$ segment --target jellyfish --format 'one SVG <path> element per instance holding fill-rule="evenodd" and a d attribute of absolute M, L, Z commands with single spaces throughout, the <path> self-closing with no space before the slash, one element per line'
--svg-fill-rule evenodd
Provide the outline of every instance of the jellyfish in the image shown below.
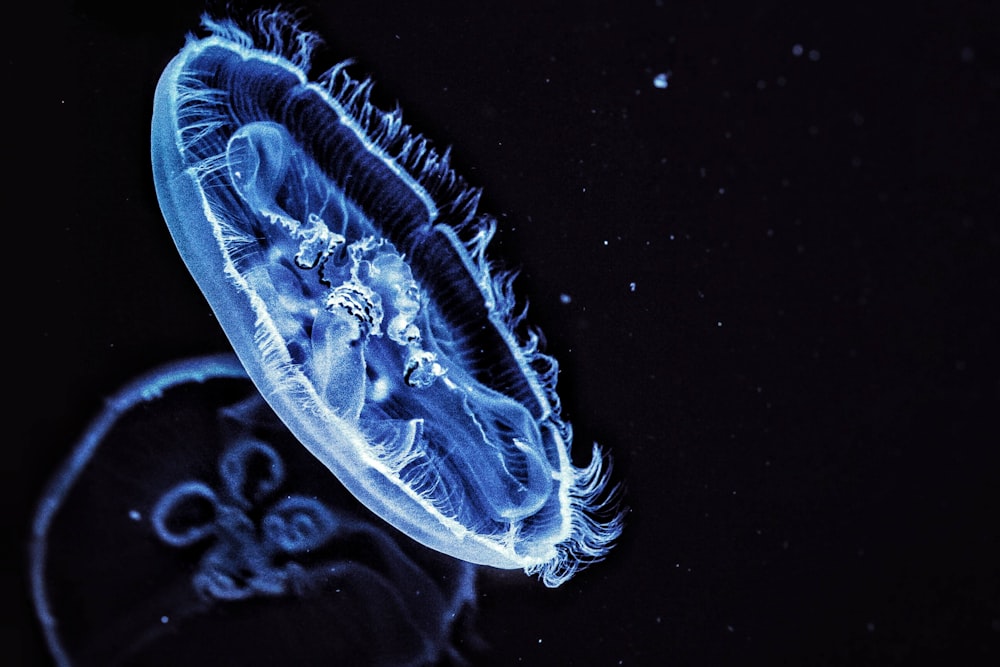
<path fill-rule="evenodd" d="M 609 461 L 595 443 L 588 464 L 577 467 L 571 457 L 571 427 L 561 418 L 556 361 L 541 350 L 539 333 L 529 325 L 512 289 L 513 273 L 496 270 L 485 254 L 496 220 L 477 211 L 480 192 L 451 170 L 449 156 L 403 122 L 400 110 L 382 111 L 369 100 L 372 81 L 352 79 L 344 62 L 312 80 L 307 73 L 318 36 L 301 29 L 294 16 L 276 10 L 259 12 L 239 26 L 236 19 L 203 17 L 208 36 L 191 38 L 163 72 L 155 94 L 152 128 L 152 164 L 157 197 L 175 244 L 259 392 L 300 442 L 368 508 L 419 543 L 468 562 L 536 574 L 551 588 L 604 557 L 623 528 L 618 489 L 609 485 Z"/>
<path fill-rule="evenodd" d="M 177 665 L 181 664 L 408 665 L 460 664 L 480 649 L 481 640 L 473 628 L 476 567 L 428 549 L 403 536 L 365 509 L 339 485 L 330 484 L 325 468 L 296 441 L 269 408 L 232 355 L 188 359 L 152 371 L 118 392 L 88 429 L 42 499 L 34 524 L 31 577 L 37 613 L 53 656 L 60 665 Z"/>

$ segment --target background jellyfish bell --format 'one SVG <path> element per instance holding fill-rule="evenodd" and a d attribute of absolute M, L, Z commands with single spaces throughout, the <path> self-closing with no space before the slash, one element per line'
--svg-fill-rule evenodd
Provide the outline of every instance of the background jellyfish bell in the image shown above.
<path fill-rule="evenodd" d="M 474 613 L 475 567 L 427 549 L 399 535 L 327 478 L 323 467 L 290 436 L 258 394 L 233 356 L 192 359 L 159 368 L 122 389 L 93 423 L 39 505 L 34 532 L 32 578 L 36 609 L 54 658 L 62 665 L 280 664 L 320 664 L 425 665 L 460 660 L 483 648 L 470 623 Z"/>

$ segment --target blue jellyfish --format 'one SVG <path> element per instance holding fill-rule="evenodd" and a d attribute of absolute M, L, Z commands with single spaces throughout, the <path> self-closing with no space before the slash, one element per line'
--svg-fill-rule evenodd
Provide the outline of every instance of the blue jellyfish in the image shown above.
<path fill-rule="evenodd" d="M 450 169 L 448 156 L 404 123 L 399 110 L 384 112 L 369 102 L 370 80 L 354 80 L 341 63 L 313 81 L 306 76 L 318 39 L 283 11 L 262 11 L 240 27 L 233 19 L 202 19 L 209 36 L 190 39 L 165 70 L 156 90 L 152 127 L 152 160 L 157 196 L 174 241 L 253 382 L 294 435 L 368 508 L 420 543 L 469 562 L 535 573 L 549 586 L 558 586 L 582 567 L 602 559 L 623 528 L 617 490 L 608 488 L 607 461 L 595 444 L 588 464 L 578 468 L 571 460 L 571 428 L 560 416 L 556 361 L 539 350 L 539 334 L 528 325 L 512 291 L 513 274 L 496 271 L 484 255 L 496 222 L 477 211 L 479 193 Z"/>
<path fill-rule="evenodd" d="M 118 392 L 88 430 L 42 500 L 34 523 L 32 577 L 36 609 L 52 653 L 60 665 L 386 665 L 460 664 L 483 648 L 472 627 L 476 567 L 426 548 L 397 533 L 330 480 L 324 467 L 291 436 L 260 396 L 234 356 L 190 359 L 158 369 Z"/>

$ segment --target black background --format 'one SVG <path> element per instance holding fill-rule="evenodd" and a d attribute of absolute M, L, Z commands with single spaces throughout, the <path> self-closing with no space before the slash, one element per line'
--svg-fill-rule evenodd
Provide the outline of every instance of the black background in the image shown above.
<path fill-rule="evenodd" d="M 478 619 L 497 665 L 995 664 L 1000 652 L 1000 436 L 1000 165 L 1000 18 L 990 2 L 922 1 L 887 9 L 874 2 L 391 2 L 305 2 L 308 26 L 326 38 L 320 68 L 350 56 L 377 81 L 376 101 L 400 104 L 413 127 L 453 150 L 456 169 L 485 192 L 483 206 L 500 220 L 493 255 L 523 271 L 517 284 L 562 368 L 560 391 L 581 462 L 592 440 L 610 448 L 631 509 L 623 538 L 607 560 L 553 591 L 518 574 L 484 577 Z M 106 397 L 131 378 L 165 361 L 227 349 L 227 342 L 170 241 L 153 192 L 148 153 L 151 106 L 156 80 L 203 9 L 195 2 L 114 4 L 91 0 L 72 3 L 28 3 L 7 20 L 4 48 L 7 287 L 8 474 L 13 626 L 4 624 L 6 646 L 22 647 L 23 665 L 48 663 L 23 580 L 30 515 L 42 487 Z M 221 664 L 226 638 L 206 649 L 206 664 Z M 659 72 L 670 72 L 666 90 L 652 85 Z"/>

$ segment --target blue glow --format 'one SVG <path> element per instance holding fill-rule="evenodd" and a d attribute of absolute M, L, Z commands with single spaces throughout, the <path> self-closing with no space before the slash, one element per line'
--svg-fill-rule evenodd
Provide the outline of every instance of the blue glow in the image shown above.
<path fill-rule="evenodd" d="M 210 36 L 190 40 L 163 73 L 155 96 L 151 152 L 158 198 L 175 243 L 256 386 L 296 437 L 366 506 L 420 543 L 470 562 L 537 573 L 548 586 L 556 586 L 605 554 L 623 526 L 597 445 L 587 466 L 575 467 L 570 458 L 571 429 L 560 417 L 555 360 L 539 351 L 539 337 L 515 310 L 511 273 L 494 275 L 484 253 L 495 229 L 494 219 L 476 212 L 479 194 L 450 169 L 448 157 L 404 124 L 398 111 L 384 112 L 369 104 L 370 81 L 354 81 L 340 64 L 311 82 L 306 75 L 317 36 L 301 31 L 288 13 L 259 12 L 246 30 L 230 20 L 203 19 Z"/>
<path fill-rule="evenodd" d="M 449 656 L 463 665 L 457 643 L 475 639 L 464 625 L 474 615 L 475 567 L 425 548 L 399 534 L 358 504 L 339 484 L 331 484 L 322 465 L 291 436 L 256 391 L 234 356 L 192 359 L 161 368 L 131 383 L 108 401 L 44 496 L 35 519 L 31 573 L 36 609 L 53 656 L 59 665 L 237 664 L 242 665 L 311 664 L 433 665 Z"/>
<path fill-rule="evenodd" d="M 282 459 L 271 446 L 254 438 L 233 441 L 221 456 L 219 473 L 223 486 L 219 493 L 201 481 L 185 481 L 167 491 L 153 507 L 152 523 L 159 538 L 171 546 L 182 548 L 209 541 L 213 544 L 202 557 L 193 580 L 196 589 L 206 597 L 222 599 L 242 599 L 259 595 L 284 595 L 291 589 L 307 587 L 314 574 L 304 569 L 296 559 L 327 544 L 339 528 L 337 519 L 331 510 L 314 498 L 288 494 L 265 504 L 281 484 L 284 476 Z"/>

